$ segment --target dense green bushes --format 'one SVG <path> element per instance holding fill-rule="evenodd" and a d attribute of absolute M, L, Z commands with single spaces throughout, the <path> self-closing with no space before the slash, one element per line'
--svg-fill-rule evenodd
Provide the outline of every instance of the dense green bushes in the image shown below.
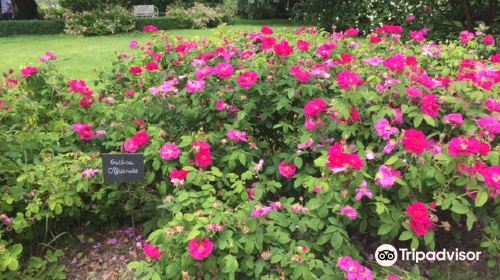
<path fill-rule="evenodd" d="M 238 14 L 244 18 L 255 19 L 285 18 L 289 16 L 289 11 L 295 4 L 296 0 L 252 0 L 254 1 L 246 0 L 237 0 Z"/>
<path fill-rule="evenodd" d="M 431 36 L 435 39 L 446 39 L 451 34 L 464 29 L 472 29 L 481 22 L 491 27 L 490 31 L 499 30 L 498 20 L 500 15 L 495 14 L 496 7 L 494 1 L 479 1 L 417 0 L 358 0 L 352 1 L 330 0 L 299 0 L 289 12 L 289 16 L 298 21 L 303 21 L 319 25 L 328 29 L 334 27 L 338 30 L 344 30 L 354 26 L 367 32 L 380 26 L 384 23 L 403 24 L 414 29 L 426 27 L 433 31 Z"/>
<path fill-rule="evenodd" d="M 181 3 L 177 3 L 166 8 L 166 15 L 172 17 L 176 18 L 180 21 L 187 24 L 191 28 L 200 28 L 215 27 L 224 22 L 228 22 L 234 15 L 236 9 L 231 7 L 230 1 L 225 1 L 228 5 L 218 5 L 213 7 L 206 5 L 202 3 L 195 3 L 192 7 L 186 8 Z"/>
<path fill-rule="evenodd" d="M 96 17 L 96 13 L 83 12 L 81 16 L 77 17 L 73 14 L 69 16 L 70 22 L 67 30 L 71 34 L 75 34 L 87 36 L 90 35 L 103 35 L 110 31 L 110 33 L 129 32 L 134 30 L 138 31 L 142 31 L 145 26 L 152 25 L 161 30 L 192 28 L 193 22 L 189 19 L 183 19 L 169 16 L 150 18 L 137 18 L 133 19 L 134 26 L 129 25 L 130 21 L 126 26 L 127 30 L 122 32 L 123 26 L 109 28 L 103 25 L 104 21 L 95 21 L 99 24 L 94 26 L 90 29 L 86 28 L 81 24 L 90 22 L 90 19 Z M 56 34 L 60 34 L 65 32 L 65 20 L 52 19 L 50 20 L 38 20 L 16 21 L 0 21 L 0 37 L 19 35 L 33 35 Z"/>
<path fill-rule="evenodd" d="M 156 26 L 159 30 L 180 29 L 187 28 L 191 26 L 191 21 L 185 21 L 181 19 L 173 17 L 165 16 L 166 17 L 146 18 L 148 17 L 142 18 L 136 18 L 136 30 L 141 31 L 146 26 L 151 25 Z"/>
<path fill-rule="evenodd" d="M 130 11 L 122 7 L 113 5 L 115 6 L 107 6 L 106 9 L 101 9 L 90 11 L 85 11 L 78 13 L 65 13 L 65 33 L 81 36 L 114 34 L 133 31 L 135 28 L 135 19 Z"/>
<path fill-rule="evenodd" d="M 16 35 L 29 35 L 52 34 L 64 33 L 64 21 L 60 20 L 18 20 L 14 21 L 0 21 L 0 37 Z"/>

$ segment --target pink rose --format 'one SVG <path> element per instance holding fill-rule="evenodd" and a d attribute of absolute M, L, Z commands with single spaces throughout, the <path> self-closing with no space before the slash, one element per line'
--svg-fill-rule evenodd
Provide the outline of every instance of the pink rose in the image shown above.
<path fill-rule="evenodd" d="M 80 139 L 85 141 L 89 141 L 93 139 L 95 135 L 93 130 L 92 125 L 88 124 L 81 124 L 77 123 L 77 124 L 72 125 L 73 130 L 79 135 Z"/>
<path fill-rule="evenodd" d="M 207 238 L 205 238 L 200 241 L 198 241 L 195 239 L 190 239 L 188 247 L 190 256 L 194 259 L 200 261 L 206 259 L 211 255 L 213 250 L 214 244 L 212 241 Z"/>
<path fill-rule="evenodd" d="M 288 163 L 284 161 L 282 161 L 278 166 L 278 170 L 280 174 L 280 175 L 288 179 L 292 179 L 295 176 L 297 168 L 294 163 Z"/>
<path fill-rule="evenodd" d="M 159 248 L 149 243 L 146 243 L 144 247 L 143 252 L 149 258 L 158 260 L 161 258 L 162 254 L 162 253 Z"/>
<path fill-rule="evenodd" d="M 327 107 L 327 103 L 323 100 L 319 98 L 316 98 L 307 103 L 304 107 L 304 114 L 306 117 L 317 118 L 321 113 L 325 111 Z"/>
<path fill-rule="evenodd" d="M 164 160 L 169 161 L 178 159 L 181 152 L 179 148 L 174 144 L 165 144 L 160 150 L 160 155 Z"/>
<path fill-rule="evenodd" d="M 243 88 L 248 90 L 249 89 L 258 81 L 258 76 L 257 72 L 244 72 L 238 76 L 237 81 L 238 85 Z"/>
<path fill-rule="evenodd" d="M 188 171 L 182 169 L 178 170 L 174 169 L 169 174 L 170 181 L 173 185 L 177 187 L 185 185 L 184 184 L 185 180 L 187 177 L 189 173 Z"/>

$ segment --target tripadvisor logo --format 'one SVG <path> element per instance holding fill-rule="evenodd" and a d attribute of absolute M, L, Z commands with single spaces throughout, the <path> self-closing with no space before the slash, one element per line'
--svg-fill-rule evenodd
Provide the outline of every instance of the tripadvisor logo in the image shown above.
<path fill-rule="evenodd" d="M 397 249 L 393 246 L 389 244 L 382 244 L 375 250 L 375 261 L 381 266 L 387 267 L 395 264 L 399 259 L 402 261 L 409 261 L 417 263 L 424 260 L 433 261 L 478 261 L 482 252 L 478 251 L 460 251 L 459 249 L 451 250 L 443 249 L 439 251 L 431 251 L 425 252 L 412 249 L 401 248 Z"/>
<path fill-rule="evenodd" d="M 395 247 L 389 244 L 381 244 L 376 250 L 375 255 L 375 259 L 378 264 L 385 267 L 394 265 L 397 262 L 398 258 L 398 253 Z"/>

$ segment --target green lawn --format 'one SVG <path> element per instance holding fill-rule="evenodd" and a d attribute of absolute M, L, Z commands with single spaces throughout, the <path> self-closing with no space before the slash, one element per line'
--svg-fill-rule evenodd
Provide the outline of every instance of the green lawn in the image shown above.
<path fill-rule="evenodd" d="M 110 66 L 115 56 L 115 52 L 123 52 L 128 50 L 128 45 L 130 41 L 135 39 L 142 43 L 147 41 L 150 37 L 150 34 L 137 33 L 108 36 L 88 37 L 83 38 L 64 35 L 17 36 L 13 37 L 0 38 L 0 74 L 10 69 L 18 70 L 21 66 L 29 64 L 39 65 L 38 57 L 44 54 L 45 51 L 52 51 L 59 56 L 59 61 L 55 62 L 61 72 L 71 79 L 78 79 L 91 80 L 97 77 L 95 70 L 103 70 Z M 293 25 L 285 20 L 238 20 L 229 26 L 230 29 L 235 30 L 257 31 L 261 25 L 268 25 L 274 27 L 288 27 Z M 206 30 L 168 30 L 167 32 L 173 35 L 194 36 L 201 38 L 209 38 L 215 29 L 208 29 Z"/>

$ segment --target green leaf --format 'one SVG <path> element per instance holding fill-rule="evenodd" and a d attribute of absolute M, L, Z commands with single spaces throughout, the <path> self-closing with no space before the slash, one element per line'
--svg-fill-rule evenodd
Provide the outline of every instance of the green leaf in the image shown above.
<path fill-rule="evenodd" d="M 242 165 L 245 165 L 246 163 L 246 154 L 242 152 L 242 153 L 239 154 L 239 160 Z"/>
<path fill-rule="evenodd" d="M 191 220 L 192 222 L 194 218 L 194 214 L 188 213 L 186 214 L 184 214 L 184 220 L 190 222 Z"/>
<path fill-rule="evenodd" d="M 275 254 L 277 255 L 272 255 L 271 259 L 271 263 L 274 264 L 279 262 L 283 259 L 283 255 L 279 254 Z"/>
<path fill-rule="evenodd" d="M 477 220 L 476 216 L 472 213 L 474 212 L 471 212 L 467 213 L 467 218 L 466 223 L 468 231 L 470 231 L 472 229 L 473 225 Z"/>
<path fill-rule="evenodd" d="M 441 153 L 433 157 L 435 160 L 448 162 L 451 161 L 451 158 L 447 155 L 443 153 Z"/>
<path fill-rule="evenodd" d="M 480 191 L 479 191 L 475 200 L 475 206 L 477 207 L 481 207 L 487 202 L 488 198 L 488 193 L 486 191 L 482 190 Z"/>
<path fill-rule="evenodd" d="M 412 236 L 412 241 L 410 246 L 412 250 L 413 249 L 417 249 L 419 245 L 419 240 L 418 238 L 414 236 L 413 238 Z"/>
<path fill-rule="evenodd" d="M 465 214 L 469 212 L 470 210 L 467 206 L 461 203 L 457 200 L 453 200 L 451 210 L 452 211 L 458 214 Z"/>
<path fill-rule="evenodd" d="M 436 126 L 435 121 L 434 119 L 427 115 L 423 115 L 423 117 L 427 124 L 428 124 L 433 127 L 435 127 Z"/>
<path fill-rule="evenodd" d="M 398 189 L 397 193 L 399 198 L 402 199 L 408 196 L 409 192 L 409 190 L 408 186 L 404 185 L 403 185 Z"/>
<path fill-rule="evenodd" d="M 293 162 L 294 162 L 294 163 L 297 167 L 299 169 L 301 168 L 303 164 L 303 160 L 299 157 L 296 157 Z"/>
<path fill-rule="evenodd" d="M 202 233 L 198 230 L 196 229 L 192 229 L 194 230 L 191 230 L 187 237 L 188 240 L 190 240 L 196 237 Z"/>
<path fill-rule="evenodd" d="M 258 279 L 258 277 L 262 272 L 265 264 L 263 260 L 261 259 L 260 259 L 256 262 L 254 270 L 255 279 Z"/>
<path fill-rule="evenodd" d="M 403 232 L 402 232 L 399 238 L 400 241 L 405 241 L 410 239 L 414 236 L 412 232 L 410 231 L 405 231 Z"/>
<path fill-rule="evenodd" d="M 385 163 L 385 165 L 392 165 L 396 163 L 399 159 L 397 156 L 392 156 L 392 157 L 388 159 Z"/>
<path fill-rule="evenodd" d="M 376 211 L 379 215 L 383 213 L 387 208 L 384 204 L 380 202 L 376 202 Z"/>
<path fill-rule="evenodd" d="M 9 258 L 8 263 L 8 268 L 12 271 L 17 271 L 18 267 L 19 269 L 19 264 L 17 260 L 18 259 L 13 258 Z"/>
<path fill-rule="evenodd" d="M 211 170 L 213 175 L 217 177 L 222 177 L 223 175 L 220 170 L 220 169 L 216 167 L 212 167 L 212 169 Z"/>
<path fill-rule="evenodd" d="M 12 246 L 9 250 L 11 255 L 15 256 L 16 257 L 20 255 L 23 249 L 23 246 L 20 244 L 16 244 Z"/>
<path fill-rule="evenodd" d="M 233 273 L 237 271 L 239 265 L 237 260 L 235 256 L 231 255 L 228 255 L 223 258 L 223 263 L 222 272 L 227 273 Z"/>
<path fill-rule="evenodd" d="M 417 128 L 419 127 L 423 119 L 422 115 L 417 115 L 414 119 L 414 127 Z"/>
<path fill-rule="evenodd" d="M 324 167 L 328 161 L 326 156 L 321 156 L 323 157 L 317 158 L 314 162 L 315 166 L 320 167 Z"/>
<path fill-rule="evenodd" d="M 382 236 L 383 235 L 385 235 L 389 233 L 392 229 L 392 225 L 388 224 L 382 224 L 379 228 L 378 230 L 378 234 Z"/>
<path fill-rule="evenodd" d="M 308 201 L 310 202 L 307 203 L 307 207 L 311 210 L 313 210 L 317 209 L 323 205 L 322 201 L 321 200 L 317 198 L 314 198 Z"/>

